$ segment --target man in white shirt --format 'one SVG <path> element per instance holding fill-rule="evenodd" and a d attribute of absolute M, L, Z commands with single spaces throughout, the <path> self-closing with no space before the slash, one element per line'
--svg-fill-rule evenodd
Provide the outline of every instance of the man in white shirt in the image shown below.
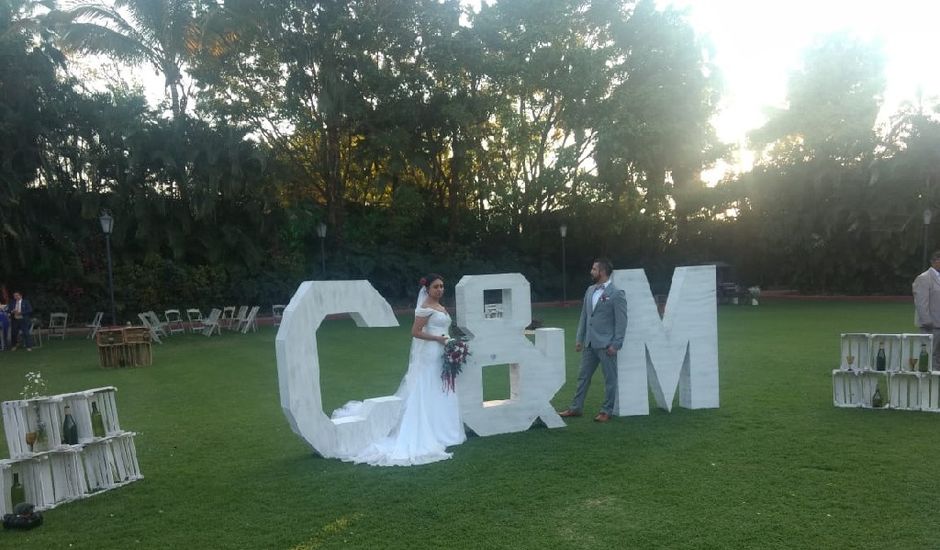
<path fill-rule="evenodd" d="M 933 348 L 933 370 L 940 370 L 940 318 L 940 251 L 935 251 L 931 257 L 931 267 L 916 277 L 912 285 L 915 308 L 915 324 L 925 333 L 934 335 Z"/>
<path fill-rule="evenodd" d="M 581 416 L 586 395 L 593 375 L 598 365 L 602 367 L 605 379 L 604 400 L 600 411 L 593 419 L 598 422 L 608 422 L 612 416 L 616 398 L 617 384 L 617 354 L 623 345 L 627 320 L 627 305 L 624 291 L 616 287 L 610 279 L 613 269 L 611 262 L 604 258 L 599 258 L 592 264 L 591 275 L 595 284 L 587 288 L 576 335 L 576 351 L 581 352 L 582 356 L 576 391 L 570 407 L 558 414 L 563 417 L 576 417 Z"/>

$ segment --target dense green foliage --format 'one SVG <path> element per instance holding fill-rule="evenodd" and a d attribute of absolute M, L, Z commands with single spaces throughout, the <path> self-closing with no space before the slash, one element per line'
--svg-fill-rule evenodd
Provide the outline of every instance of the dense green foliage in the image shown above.
<path fill-rule="evenodd" d="M 0 548 L 313 548 L 861 548 L 876 542 L 898 548 L 935 547 L 934 507 L 938 484 L 931 462 L 939 451 L 936 414 L 833 408 L 830 372 L 837 364 L 840 331 L 901 332 L 911 330 L 910 304 L 763 303 L 760 307 L 721 307 L 718 313 L 721 407 L 716 410 L 659 412 L 598 425 L 588 418 L 572 419 L 565 428 L 470 439 L 454 449 L 453 460 L 412 468 L 376 468 L 317 458 L 290 429 L 279 406 L 272 329 L 245 336 L 226 333 L 220 337 L 174 336 L 156 348 L 153 367 L 117 370 L 99 369 L 92 343 L 74 337 L 30 352 L 4 353 L 0 400 L 15 399 L 27 371 L 40 370 L 54 393 L 114 384 L 122 426 L 138 432 L 137 451 L 144 479 L 129 486 L 48 511 L 45 525 L 30 533 L 0 532 Z M 406 367 L 409 317 L 396 329 L 356 329 L 350 320 L 327 321 L 318 332 L 324 405 L 328 411 L 348 400 L 393 393 Z M 571 339 L 578 308 L 534 310 L 534 315 L 567 331 L 567 383 L 553 402 L 564 408 L 573 392 L 578 363 Z M 487 379 L 488 398 L 505 397 L 509 378 Z M 603 379 L 597 374 L 587 406 L 599 407 Z M 0 457 L 7 452 L 0 436 Z"/>
<path fill-rule="evenodd" d="M 676 10 L 656 10 L 653 0 L 517 0 L 493 3 L 472 14 L 457 0 L 242 1 L 186 0 L 118 0 L 113 8 L 90 2 L 57 6 L 55 1 L 1 0 L 0 19 L 0 282 L 25 290 L 42 312 L 66 308 L 79 318 L 105 307 L 106 283 L 104 241 L 95 219 L 103 209 L 115 214 L 114 254 L 119 318 L 128 319 L 141 309 L 219 305 L 232 302 L 283 303 L 300 280 L 317 277 L 369 279 L 394 301 L 407 301 L 421 272 L 434 269 L 451 278 L 465 273 L 520 271 L 530 279 L 536 300 L 561 298 L 560 225 L 567 224 L 567 288 L 579 287 L 592 256 L 609 255 L 619 267 L 644 267 L 660 285 L 675 265 L 726 259 L 737 265 L 742 283 L 828 292 L 904 292 L 920 266 L 921 212 L 940 201 L 934 188 L 940 148 L 940 123 L 928 103 L 908 106 L 881 132 L 873 130 L 885 82 L 879 47 L 841 35 L 819 40 L 790 81 L 787 108 L 777 110 L 752 139 L 762 158 L 753 172 L 706 188 L 699 174 L 729 152 L 710 126 L 723 91 L 706 42 Z M 78 63 L 85 53 L 136 64 L 161 76 L 167 88 L 166 103 L 154 106 L 114 75 L 100 91 L 86 88 Z M 315 231 L 321 221 L 329 229 L 324 243 Z M 321 271 L 320 244 L 326 244 L 326 273 Z"/>

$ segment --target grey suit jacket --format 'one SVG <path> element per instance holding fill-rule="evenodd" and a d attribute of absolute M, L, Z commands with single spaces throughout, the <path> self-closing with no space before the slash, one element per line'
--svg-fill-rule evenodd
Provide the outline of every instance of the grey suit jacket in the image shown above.
<path fill-rule="evenodd" d="M 618 288 L 610 281 L 599 299 L 596 307 L 592 308 L 592 296 L 596 285 L 589 286 L 586 291 L 581 314 L 576 335 L 576 342 L 581 344 L 585 347 L 604 348 L 611 346 L 618 350 L 623 346 L 627 321 L 627 304 L 624 291 Z"/>
<path fill-rule="evenodd" d="M 940 329 L 940 282 L 930 268 L 924 272 L 916 277 L 912 285 L 915 307 L 915 325 L 919 327 L 926 325 L 932 325 L 936 328 Z"/>

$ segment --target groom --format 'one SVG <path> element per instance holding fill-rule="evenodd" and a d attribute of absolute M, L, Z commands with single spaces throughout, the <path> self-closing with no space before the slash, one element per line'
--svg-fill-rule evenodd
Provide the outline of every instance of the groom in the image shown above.
<path fill-rule="evenodd" d="M 601 411 L 593 419 L 598 422 L 606 422 L 610 420 L 615 403 L 617 387 L 617 353 L 623 345 L 627 320 L 627 305 L 624 291 L 616 287 L 610 280 L 613 268 L 611 262 L 604 258 L 599 258 L 592 264 L 591 275 L 595 284 L 587 288 L 576 335 L 576 351 L 582 352 L 582 356 L 577 387 L 571 406 L 558 414 L 562 417 L 577 417 L 582 415 L 584 401 L 594 373 L 599 363 L 602 367 L 605 379 L 605 395 Z"/>

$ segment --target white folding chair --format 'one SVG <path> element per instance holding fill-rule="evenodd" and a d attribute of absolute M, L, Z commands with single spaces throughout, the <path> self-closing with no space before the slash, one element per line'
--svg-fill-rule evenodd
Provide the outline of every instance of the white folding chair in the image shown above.
<path fill-rule="evenodd" d="M 66 336 L 68 313 L 57 312 L 57 313 L 50 313 L 49 330 L 49 338 L 56 337 L 62 339 Z"/>
<path fill-rule="evenodd" d="M 212 335 L 213 331 L 220 335 L 221 334 L 220 327 L 220 317 L 222 312 L 217 308 L 213 308 L 210 313 L 208 318 L 203 321 L 202 320 L 203 326 L 202 334 L 208 337 Z"/>
<path fill-rule="evenodd" d="M 246 318 L 248 311 L 248 306 L 240 306 L 237 313 L 232 322 L 229 328 L 235 331 L 241 330 L 243 324 Z"/>
<path fill-rule="evenodd" d="M 151 310 L 144 313 L 145 317 L 146 315 L 152 327 L 153 327 L 153 331 L 163 336 L 163 337 L 167 337 L 166 327 L 166 323 L 160 320 L 154 311 Z"/>
<path fill-rule="evenodd" d="M 261 306 L 253 306 L 246 317 L 242 324 L 242 334 L 246 334 L 250 329 L 255 332 L 257 331 L 256 317 L 259 310 Z"/>
<path fill-rule="evenodd" d="M 42 330 L 40 321 L 34 317 L 31 321 L 30 332 L 31 338 L 34 344 L 34 347 L 42 347 L 43 341 Z M 19 337 L 19 335 L 12 335 L 11 340 Z"/>
<path fill-rule="evenodd" d="M 503 314 L 503 309 L 502 304 L 492 303 L 494 304 L 484 304 L 484 318 L 491 319 L 502 318 Z"/>
<path fill-rule="evenodd" d="M 234 321 L 236 310 L 236 306 L 227 306 L 223 308 L 221 317 L 220 318 L 220 326 L 230 330 Z"/>
<path fill-rule="evenodd" d="M 285 305 L 279 304 L 272 307 L 272 313 L 274 326 L 279 326 L 281 322 L 283 316 L 283 312 L 286 307 Z"/>
<path fill-rule="evenodd" d="M 190 330 L 194 333 L 198 331 L 203 331 L 205 328 L 204 319 L 200 310 L 195 308 L 191 308 L 186 310 L 188 319 L 190 324 Z"/>
<path fill-rule="evenodd" d="M 166 327 L 170 334 L 183 333 L 185 332 L 185 328 L 180 311 L 179 309 L 169 309 L 165 311 Z"/>
<path fill-rule="evenodd" d="M 92 322 L 85 327 L 91 330 L 86 338 L 93 339 L 100 328 L 104 313 L 99 311 L 96 314 Z"/>
<path fill-rule="evenodd" d="M 149 331 L 153 340 L 154 341 L 162 345 L 162 341 L 159 336 L 156 329 L 151 322 L 150 316 L 146 313 L 139 313 L 138 316 L 142 323 Z M 166 336 L 165 332 L 163 336 Z"/>

